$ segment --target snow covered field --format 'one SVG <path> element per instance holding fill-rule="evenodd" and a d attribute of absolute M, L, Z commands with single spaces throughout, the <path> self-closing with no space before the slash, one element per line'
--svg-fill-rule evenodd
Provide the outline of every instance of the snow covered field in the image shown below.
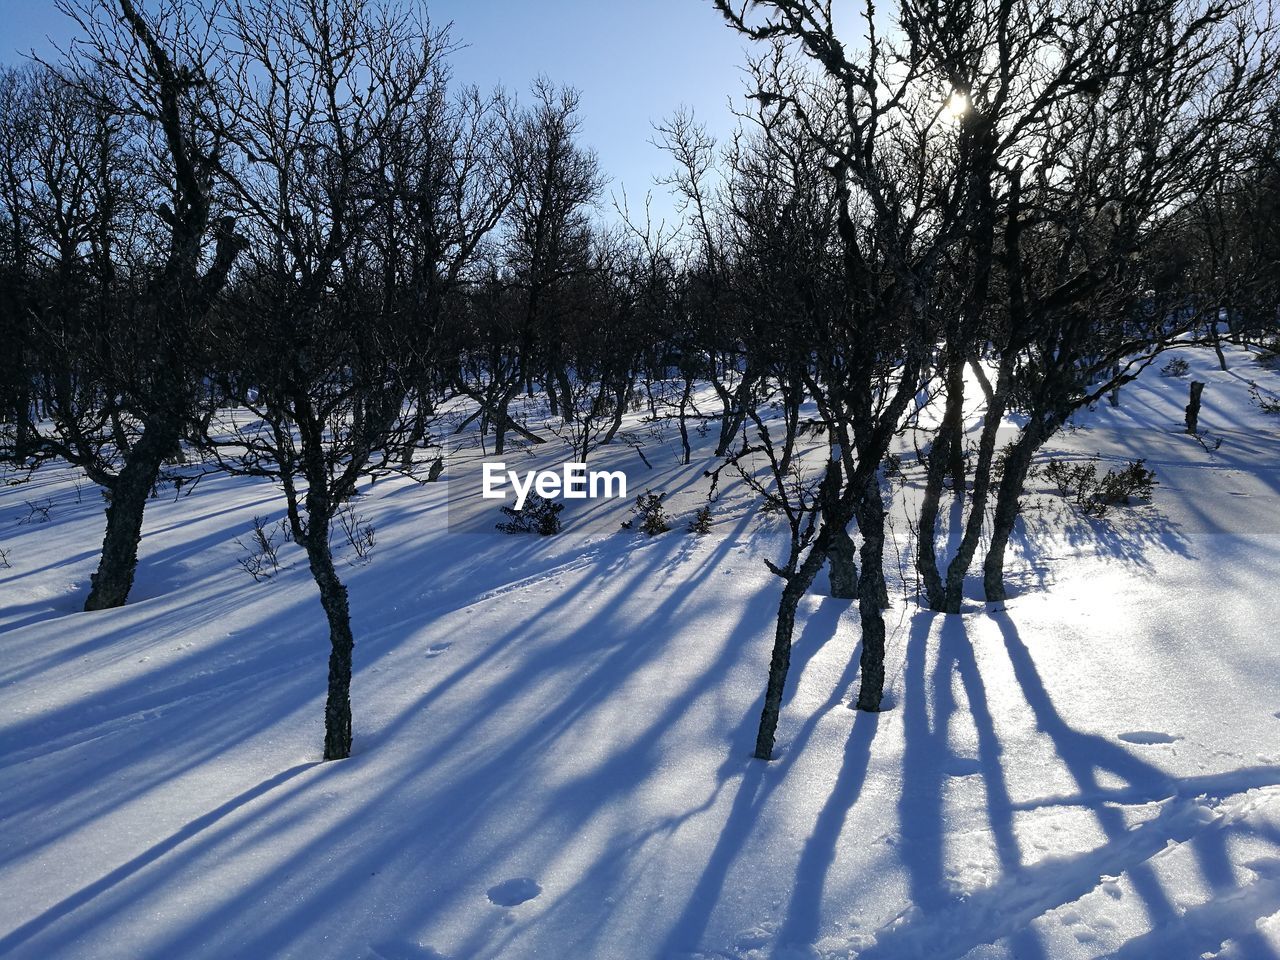
<path fill-rule="evenodd" d="M 1179 432 L 1187 382 L 1148 371 L 1115 409 L 1102 405 L 1045 453 L 1147 460 L 1159 479 L 1154 503 L 1087 521 L 1051 494 L 1033 495 L 1010 581 L 1017 595 L 999 610 L 976 601 L 959 617 L 921 612 L 901 579 L 889 618 L 888 712 L 856 714 L 857 611 L 816 592 L 803 602 L 775 763 L 750 760 L 780 583 L 764 569 L 782 536 L 731 492 L 702 539 L 683 529 L 706 493 L 707 440 L 690 468 L 676 465 L 676 431 L 646 438 L 650 471 L 623 445 L 602 450 L 593 465 L 625 467 L 633 490 L 667 490 L 675 529 L 654 539 L 616 529 L 627 504 L 570 504 L 566 532 L 552 539 L 448 531 L 445 485 L 381 480 L 357 504 L 378 529 L 372 561 L 345 566 L 356 632 L 355 754 L 347 761 L 319 764 L 328 638 L 301 548 L 283 546 L 281 575 L 255 584 L 235 562 L 254 515 L 283 516 L 283 499 L 266 483 L 212 476 L 176 503 L 171 492 L 149 505 L 137 585 L 125 609 L 79 613 L 104 526 L 97 489 L 52 469 L 0 496 L 0 666 L 0 956 L 16 958 L 286 958 L 376 960 L 746 958 L 1235 958 L 1280 958 L 1280 653 L 1275 622 L 1280 553 L 1280 422 L 1248 403 L 1249 379 L 1280 393 L 1280 377 L 1235 351 L 1223 373 L 1210 353 L 1183 352 L 1207 384 L 1201 425 L 1223 442 L 1216 451 Z M 910 571 L 905 508 L 899 503 L 890 572 Z"/>

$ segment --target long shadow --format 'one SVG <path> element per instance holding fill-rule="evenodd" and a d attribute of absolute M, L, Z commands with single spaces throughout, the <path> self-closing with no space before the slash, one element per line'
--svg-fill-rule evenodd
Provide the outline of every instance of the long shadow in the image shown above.
<path fill-rule="evenodd" d="M 488 861 L 474 850 L 475 828 L 489 810 L 508 802 L 520 788 L 513 771 L 540 761 L 554 742 L 637 671 L 664 651 L 675 624 L 687 613 L 687 589 L 665 598 L 645 625 L 644 642 L 634 635 L 634 624 L 628 624 L 621 636 L 610 603 L 600 604 L 598 613 L 564 640 L 534 651 L 524 669 L 487 691 L 486 702 L 470 706 L 471 727 L 503 709 L 523 709 L 514 690 L 535 688 L 538 675 L 578 662 L 574 680 L 550 700 L 540 700 L 523 733 L 451 779 L 451 795 L 473 797 L 478 802 L 464 810 L 440 806 L 449 799 L 423 792 L 440 758 L 424 750 L 423 762 L 410 762 L 400 775 L 368 784 L 371 795 L 361 808 L 366 822 L 395 823 L 397 805 L 417 793 L 425 803 L 416 809 L 415 822 L 432 825 L 425 837 L 417 829 L 395 828 L 364 846 L 309 893 L 309 903 L 330 901 L 376 870 L 385 874 L 391 863 L 400 862 L 400 869 L 422 870 L 423 862 L 405 856 L 430 838 L 430 857 L 446 862 L 465 847 L 476 871 L 484 870 Z M 676 699 L 649 729 L 636 731 L 628 763 L 610 763 L 561 791 L 559 808 L 548 802 L 547 818 L 586 826 L 597 815 L 596 807 L 613 792 L 650 775 L 655 761 L 655 743 L 724 668 L 712 667 Z M 199 919 L 198 925 L 174 936 L 173 944 L 220 929 L 250 903 L 256 903 L 278 884 L 276 878 L 303 871 L 319 850 L 341 838 L 337 835 L 323 836 Z M 256 931 L 246 949 L 260 956 L 285 949 L 297 936 L 304 906 L 289 908 Z M 721 656 L 739 656 L 744 647 L 738 633 L 757 630 L 760 611 L 751 606 L 724 646 Z M 654 549 L 629 573 L 640 583 L 662 565 L 667 551 Z M 603 656 L 586 662 L 574 651 L 600 637 L 617 638 L 603 644 Z M 465 725 L 447 732 L 448 743 L 473 743 L 479 732 L 469 732 Z M 447 891 L 433 901 L 433 911 L 442 910 L 465 891 Z M 419 709 L 410 702 L 392 724 L 399 726 Z M 532 836 L 517 841 L 518 846 L 539 845 L 546 839 Z M 494 849 L 491 857 L 509 859 L 517 851 Z M 616 583 L 612 588 L 625 592 L 626 583 Z M 512 635 L 528 635 L 522 625 Z M 625 773 L 623 785 L 612 782 Z"/>
<path fill-rule="evenodd" d="M 816 820 L 813 831 L 807 839 L 798 862 L 787 914 L 777 939 L 780 944 L 812 944 L 819 938 L 825 882 L 838 850 L 839 840 L 849 812 L 856 803 L 866 779 L 872 743 L 878 728 L 880 715 L 858 711 L 846 747 L 842 765 L 834 786 Z"/>
<path fill-rule="evenodd" d="M 1022 869 L 1022 859 L 1013 824 L 1013 808 L 1005 777 L 1001 747 L 978 666 L 962 617 L 922 611 L 914 616 L 904 663 L 903 727 L 904 731 L 903 779 L 898 807 L 910 901 L 927 918 L 962 910 L 964 902 L 948 886 L 945 861 L 947 784 L 952 778 L 981 774 L 986 796 L 986 812 L 999 863 L 1006 874 Z M 953 680 L 959 678 L 977 734 L 977 758 L 957 756 L 950 745 L 950 727 L 958 709 Z M 903 944 L 918 937 L 913 923 L 896 926 L 863 955 L 869 959 L 898 957 Z M 1012 944 L 1019 960 L 1037 960 L 1046 956 L 1043 945 L 1031 929 L 1015 933 Z M 927 671 L 929 638 L 934 624 L 939 622 L 938 647 L 932 676 Z M 946 942 L 934 944 L 932 950 L 950 949 L 954 930 L 946 930 Z"/>
<path fill-rule="evenodd" d="M 286 770 L 241 793 L 214 809 L 190 822 L 185 826 L 97 880 L 56 904 L 0 939 L 0 955 L 21 945 L 45 929 L 130 877 L 230 814 L 316 765 L 315 763 L 303 763 Z"/>
<path fill-rule="evenodd" d="M 757 761 L 749 764 L 743 774 L 727 817 L 705 866 L 679 917 L 672 926 L 657 956 L 664 957 L 688 953 L 692 946 L 700 942 L 718 903 L 730 870 L 755 828 L 760 811 L 765 807 L 770 791 L 765 789 L 767 766 Z"/>
<path fill-rule="evenodd" d="M 1087 795 L 1099 789 L 1099 772 L 1109 772 L 1135 788 L 1169 783 L 1170 778 L 1164 771 L 1140 759 L 1103 737 L 1079 732 L 1069 725 L 1057 710 L 1026 646 L 1007 612 L 1000 611 L 990 614 L 1000 630 L 1009 659 L 1023 695 L 1036 717 L 1037 727 L 1053 740 L 1056 752 L 1083 793 Z M 1144 862 L 1131 866 L 1129 875 L 1154 925 L 1172 922 L 1178 915 L 1150 866 Z M 1100 804 L 1092 807 L 1092 813 L 1110 842 L 1119 842 L 1130 832 L 1123 810 Z"/>
<path fill-rule="evenodd" d="M 943 623 L 933 681 L 933 718 L 928 717 L 925 665 L 931 615 L 921 613 L 913 625 L 905 670 L 904 730 L 906 739 L 900 827 L 911 848 L 906 855 L 912 903 L 922 911 L 922 921 L 899 923 L 881 935 L 875 947 L 862 954 L 869 960 L 887 960 L 913 948 L 937 958 L 960 956 L 981 943 L 1007 936 L 1018 958 L 1045 957 L 1044 946 L 1029 928 L 1029 920 L 1092 889 L 1104 870 L 1115 870 L 1119 860 L 1143 901 L 1154 926 L 1171 923 L 1178 914 L 1146 861 L 1171 835 L 1171 812 L 1131 831 L 1122 811 L 1102 801 L 1086 802 L 1109 842 L 1095 851 L 1024 867 L 1013 826 L 1014 811 L 1023 807 L 1010 800 L 1000 760 L 1000 749 L 981 677 L 961 619 L 949 616 Z M 1000 627 L 1015 676 L 1040 729 L 1053 739 L 1055 751 L 1087 799 L 1100 794 L 1099 774 L 1105 771 L 1122 779 L 1131 789 L 1170 792 L 1172 782 L 1165 773 L 1102 737 L 1076 731 L 1059 714 L 1008 614 L 991 613 Z M 1001 881 L 960 901 L 946 891 L 943 856 L 945 779 L 949 769 L 961 774 L 982 772 L 987 798 L 987 813 L 1003 875 Z M 951 678 L 958 672 L 977 730 L 979 755 L 976 770 L 960 765 L 948 745 L 948 723 L 956 708 Z M 1013 920 L 993 930 L 988 916 L 1003 909 Z"/>
<path fill-rule="evenodd" d="M 750 760 L 712 854 L 680 915 L 670 929 L 659 957 L 687 952 L 699 943 L 720 900 L 730 869 L 755 832 L 760 812 L 767 808 L 769 798 L 785 778 L 786 772 L 811 738 L 822 717 L 842 702 L 846 691 L 858 672 L 858 645 L 853 646 L 843 673 L 826 702 L 810 714 L 787 744 L 784 752 L 769 765 Z M 866 769 L 866 755 L 862 760 L 859 774 L 857 756 L 868 753 L 875 722 L 855 723 L 837 791 L 824 808 L 825 819 L 805 847 L 809 858 L 821 872 L 816 881 L 819 894 L 832 858 L 819 851 L 833 849 L 845 811 L 854 804 Z M 783 706 L 793 700 L 806 667 L 821 645 L 835 633 L 835 625 L 823 614 L 847 609 L 846 603 L 824 600 L 806 622 L 794 645 L 792 666 Z M 755 700 L 740 725 L 744 744 L 755 731 L 762 699 Z M 740 769 L 742 761 L 732 757 L 720 773 Z M 801 871 L 797 871 L 797 884 L 801 883 Z M 861 742 L 865 731 L 865 751 Z"/>

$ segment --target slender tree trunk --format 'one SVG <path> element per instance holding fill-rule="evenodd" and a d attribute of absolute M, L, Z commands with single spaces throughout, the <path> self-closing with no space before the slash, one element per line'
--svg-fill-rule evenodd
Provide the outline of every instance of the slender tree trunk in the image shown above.
<path fill-rule="evenodd" d="M 963 421 L 963 358 L 953 358 L 948 363 L 946 379 L 946 402 L 943 419 L 939 426 L 929 453 L 926 471 L 926 482 L 919 515 L 916 565 L 921 575 L 925 591 L 926 605 L 932 610 L 942 610 L 945 599 L 945 591 L 938 564 L 935 546 L 937 523 L 946 474 L 955 471 L 953 451 L 958 448 Z M 964 489 L 963 479 L 956 486 L 957 494 Z"/>
<path fill-rule="evenodd" d="M 863 538 L 861 575 L 859 579 L 858 599 L 862 639 L 860 663 L 861 682 L 856 708 L 874 713 L 880 710 L 884 687 L 886 632 L 882 611 L 888 606 L 887 587 L 883 573 L 884 507 L 877 474 L 872 474 L 857 509 L 860 530 Z"/>
<path fill-rule="evenodd" d="M 1219 327 L 1219 321 L 1216 320 L 1210 324 L 1212 345 L 1221 370 L 1228 371 L 1228 365 L 1222 348 Z"/>
<path fill-rule="evenodd" d="M 733 391 L 729 391 L 722 386 L 716 391 L 721 395 L 722 406 L 721 425 L 715 455 L 724 456 L 729 450 L 746 417 L 750 387 L 748 372 L 744 371 L 738 385 Z"/>
<path fill-rule="evenodd" d="M 779 603 L 774 642 L 764 704 L 759 725 L 754 758 L 771 761 L 782 699 L 789 667 L 796 611 L 801 598 L 805 595 L 826 558 L 829 538 L 828 528 L 824 525 L 802 563 L 786 581 Z"/>
<path fill-rule="evenodd" d="M 607 445 L 613 440 L 621 425 L 625 413 L 626 403 L 633 381 L 626 381 L 615 390 L 615 407 L 611 423 L 602 440 L 600 445 Z"/>
<path fill-rule="evenodd" d="M 560 404 L 554 379 L 549 372 L 544 378 L 545 390 L 547 396 L 550 416 L 555 417 L 560 417 Z"/>
<path fill-rule="evenodd" d="M 967 487 L 967 473 L 968 465 L 965 453 L 965 435 L 961 410 L 959 421 L 950 446 L 948 472 L 952 480 L 952 491 L 958 497 L 964 497 Z"/>
<path fill-rule="evenodd" d="M 721 418 L 720 431 L 715 452 L 716 457 L 721 457 L 727 454 L 745 418 L 745 411 L 738 411 L 726 405 Z"/>
<path fill-rule="evenodd" d="M 423 402 L 420 395 L 414 414 L 411 431 L 403 446 L 401 454 L 401 467 L 407 471 L 412 465 L 416 449 L 426 437 L 426 424 L 429 411 L 422 410 Z"/>
<path fill-rule="evenodd" d="M 347 591 L 337 574 L 327 540 L 328 525 L 312 514 L 308 523 L 307 553 L 311 572 L 319 590 L 322 606 L 325 612 L 330 634 L 330 652 L 325 717 L 324 760 L 344 759 L 350 756 L 352 743 L 352 715 L 350 699 L 354 642 L 351 626 Z"/>
<path fill-rule="evenodd" d="M 560 395 L 560 415 L 564 423 L 571 423 L 575 418 L 577 412 L 574 408 L 572 385 L 566 370 L 562 368 L 556 371 L 556 377 L 559 383 Z"/>
<path fill-rule="evenodd" d="M 1005 457 L 995 505 L 991 539 L 984 561 L 984 591 L 987 602 L 1003 601 L 1007 597 L 1003 576 L 1006 549 L 1020 511 L 1020 499 L 1024 483 L 1034 454 L 1048 436 L 1048 432 L 1036 427 L 1037 420 L 1033 418 Z"/>
<path fill-rule="evenodd" d="M 784 445 L 779 468 L 783 474 L 789 472 L 797 438 L 802 394 L 796 389 L 791 391 L 785 391 L 783 407 L 786 425 Z"/>
<path fill-rule="evenodd" d="M 972 489 L 968 504 L 969 510 L 963 537 L 947 569 L 943 610 L 948 613 L 959 613 L 962 607 L 964 582 L 977 550 L 985 523 L 985 514 L 990 492 L 997 437 L 1006 404 L 1009 378 L 1008 368 L 1002 365 L 996 386 L 989 400 L 979 444 Z"/>
<path fill-rule="evenodd" d="M 293 542 L 300 545 L 304 543 L 305 531 L 302 525 L 296 488 L 293 478 L 287 473 L 283 473 L 282 482 L 286 498 L 287 516 L 290 532 Z"/>
<path fill-rule="evenodd" d="M 507 389 L 500 391 L 497 401 L 493 406 L 494 415 L 493 419 L 495 434 L 495 444 L 494 453 L 496 457 L 504 453 L 506 432 L 514 423 L 510 415 L 510 407 L 519 391 L 521 381 L 517 377 Z"/>
<path fill-rule="evenodd" d="M 687 421 L 687 408 L 690 400 L 692 388 L 692 379 L 686 379 L 679 410 L 679 428 L 683 452 L 683 464 L 688 465 L 691 461 L 691 447 L 689 437 Z"/>
<path fill-rule="evenodd" d="M 178 440 L 180 432 L 175 425 L 167 422 L 158 422 L 147 425 L 143 434 L 127 453 L 124 465 L 110 489 L 110 503 L 106 511 L 107 523 L 98 569 L 91 579 L 92 586 L 84 607 L 87 612 L 123 606 L 133 585 L 138 559 L 138 551 L 146 503 L 156 483 L 164 458 Z"/>

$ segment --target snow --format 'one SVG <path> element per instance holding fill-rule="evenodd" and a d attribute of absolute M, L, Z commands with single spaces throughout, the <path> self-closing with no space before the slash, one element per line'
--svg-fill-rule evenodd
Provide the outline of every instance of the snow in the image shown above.
<path fill-rule="evenodd" d="M 300 548 L 284 545 L 280 575 L 255 584 L 235 563 L 254 516 L 282 517 L 283 499 L 268 483 L 212 476 L 178 501 L 171 491 L 149 504 L 136 589 L 124 609 L 79 613 L 104 523 L 97 489 L 55 469 L 0 491 L 0 542 L 11 562 L 0 581 L 0 956 L 19 958 L 355 958 L 359 960 L 899 958 L 954 960 L 1280 956 L 1280 649 L 1274 642 L 1274 588 L 1280 569 L 1280 422 L 1248 404 L 1249 379 L 1280 393 L 1280 377 L 1235 350 L 1222 373 L 1210 352 L 1180 351 L 1207 383 L 1201 425 L 1224 442 L 1217 449 L 1179 433 L 1188 378 L 1161 378 L 1154 367 L 1057 439 L 1046 455 L 1148 460 L 1160 480 L 1153 503 L 1083 519 L 1044 487 L 1033 494 L 1004 605 L 970 604 L 956 617 L 916 607 L 906 524 L 910 488 L 892 517 L 891 569 L 907 573 L 889 613 L 888 712 L 856 713 L 857 608 L 815 592 L 802 603 L 775 762 L 750 760 L 780 585 L 762 563 L 777 556 L 782 534 L 730 487 L 705 538 L 683 529 L 706 495 L 711 438 L 700 438 L 693 465 L 678 465 L 678 437 L 629 422 L 655 469 L 618 444 L 592 455 L 593 468 L 628 470 L 632 492 L 667 490 L 673 531 L 651 539 L 617 529 L 627 503 L 570 503 L 565 532 L 551 539 L 451 530 L 445 485 L 381 479 L 356 504 L 378 529 L 370 563 L 342 550 L 356 633 L 355 754 L 346 762 L 318 763 L 328 647 L 323 618 Z M 530 468 L 565 458 L 564 447 L 519 459 Z M 26 503 L 48 500 L 49 522 L 39 522 Z"/>

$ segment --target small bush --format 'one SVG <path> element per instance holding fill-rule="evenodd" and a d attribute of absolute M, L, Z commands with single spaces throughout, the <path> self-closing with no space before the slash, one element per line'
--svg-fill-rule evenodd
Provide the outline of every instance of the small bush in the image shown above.
<path fill-rule="evenodd" d="M 1143 459 L 1134 460 L 1119 470 L 1111 470 L 1100 476 L 1096 469 L 1097 459 L 1073 464 L 1051 458 L 1040 471 L 1040 475 L 1054 484 L 1061 496 L 1069 498 L 1083 514 L 1101 518 L 1115 505 L 1128 505 L 1133 498 L 1149 499 L 1158 482 L 1153 471 L 1147 468 Z"/>
<path fill-rule="evenodd" d="M 257 582 L 268 580 L 278 572 L 279 566 L 277 552 L 277 545 L 282 536 L 280 526 L 268 527 L 267 517 L 254 517 L 252 532 L 248 544 L 238 538 L 234 541 L 245 551 L 245 556 L 238 558 L 239 565 Z"/>
<path fill-rule="evenodd" d="M 510 534 L 534 533 L 545 536 L 557 534 L 562 529 L 559 515 L 564 509 L 563 503 L 544 498 L 534 493 L 529 493 L 522 511 L 510 506 L 503 506 L 500 511 L 511 519 L 495 525 L 499 531 Z"/>
<path fill-rule="evenodd" d="M 1263 390 L 1255 381 L 1249 381 L 1249 391 L 1251 402 L 1260 408 L 1264 413 L 1272 415 L 1280 415 L 1280 396 Z"/>
<path fill-rule="evenodd" d="M 1272 367 L 1280 366 L 1280 335 L 1273 335 L 1262 339 L 1258 344 L 1259 349 L 1258 362 L 1265 366 Z"/>
<path fill-rule="evenodd" d="M 622 527 L 626 529 L 637 529 L 651 537 L 670 530 L 670 519 L 663 506 L 665 493 L 655 494 L 648 491 L 637 496 L 633 511 L 633 519 L 623 522 Z"/>
<path fill-rule="evenodd" d="M 26 525 L 49 522 L 51 519 L 50 512 L 52 505 L 51 500 L 45 499 L 38 501 L 24 501 L 29 511 L 27 516 L 18 520 L 18 525 Z"/>
<path fill-rule="evenodd" d="M 1133 497 L 1145 500 L 1150 499 L 1157 481 L 1154 472 L 1146 467 L 1143 458 L 1129 463 L 1119 471 L 1112 470 L 1097 480 L 1097 486 L 1092 498 L 1093 503 L 1104 507 L 1120 504 L 1128 505 Z"/>
<path fill-rule="evenodd" d="M 708 534 L 713 524 L 710 504 L 707 504 L 698 510 L 694 518 L 689 525 L 690 532 L 696 535 L 701 536 Z"/>
<path fill-rule="evenodd" d="M 11 565 L 8 551 L 0 547 L 0 566 L 7 569 L 11 567 Z"/>
<path fill-rule="evenodd" d="M 1174 357 L 1167 361 L 1159 371 L 1161 376 L 1166 377 L 1182 377 L 1188 374 L 1190 367 L 1189 363 L 1186 359 L 1179 357 Z"/>
<path fill-rule="evenodd" d="M 354 550 L 360 562 L 368 562 L 376 543 L 375 528 L 368 519 L 355 513 L 354 509 L 349 504 L 345 504 L 338 509 L 336 515 L 346 540 Z"/>
<path fill-rule="evenodd" d="M 1091 487 L 1095 482 L 1094 461 L 1072 464 L 1065 461 L 1051 458 L 1039 472 L 1044 478 L 1054 484 L 1060 496 L 1066 497 L 1074 491 Z"/>

